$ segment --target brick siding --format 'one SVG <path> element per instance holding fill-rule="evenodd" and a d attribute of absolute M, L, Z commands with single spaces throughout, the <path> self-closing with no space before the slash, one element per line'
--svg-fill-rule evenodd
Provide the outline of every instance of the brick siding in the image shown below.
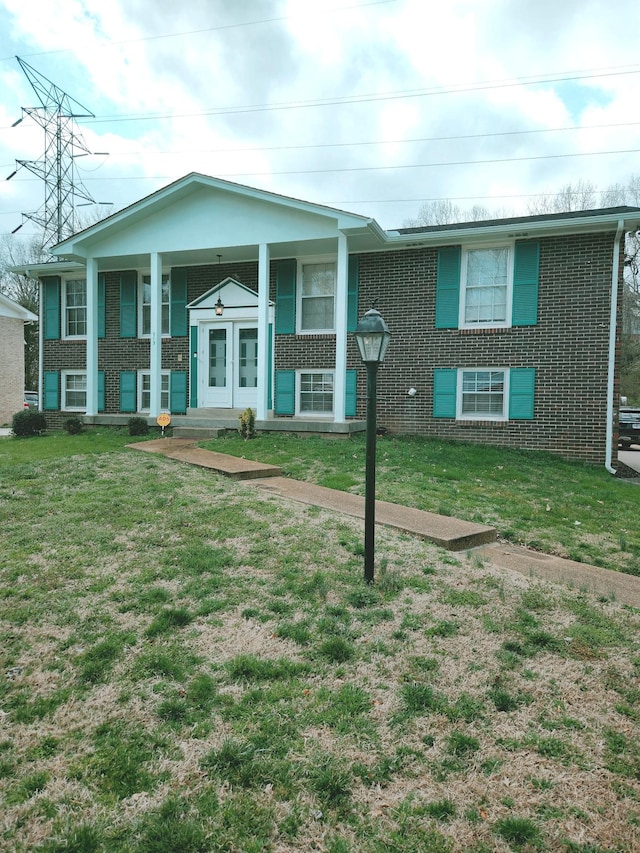
<path fill-rule="evenodd" d="M 0 425 L 11 423 L 14 414 L 23 409 L 25 376 L 24 359 L 24 321 L 18 318 L 9 317 L 0 315 Z"/>
<path fill-rule="evenodd" d="M 378 423 L 396 433 L 435 436 L 489 444 L 549 451 L 602 464 L 606 437 L 606 409 L 613 233 L 544 238 L 540 242 L 538 323 L 534 326 L 487 330 L 435 329 L 436 248 L 417 248 L 359 255 L 359 318 L 374 302 L 389 325 L 393 339 L 378 378 Z M 503 422 L 465 422 L 433 417 L 433 369 L 467 367 L 536 368 L 535 419 Z M 98 341 L 99 369 L 105 371 L 106 413 L 119 412 L 119 370 L 140 370 L 149 368 L 149 340 L 119 338 L 119 273 L 106 274 L 106 338 Z M 279 335 L 275 336 L 274 369 L 333 369 L 335 361 L 335 335 Z M 186 277 L 189 303 L 229 276 L 257 292 L 257 262 L 203 265 L 190 268 Z M 44 341 L 45 370 L 85 369 L 86 347 L 84 341 Z M 169 370 L 188 370 L 190 349 L 187 337 L 162 339 L 162 368 Z M 358 371 L 357 417 L 365 417 L 366 376 L 352 333 L 347 343 L 347 367 Z M 271 263 L 270 298 L 275 301 L 275 264 Z M 418 391 L 412 398 L 406 393 L 412 386 Z"/>

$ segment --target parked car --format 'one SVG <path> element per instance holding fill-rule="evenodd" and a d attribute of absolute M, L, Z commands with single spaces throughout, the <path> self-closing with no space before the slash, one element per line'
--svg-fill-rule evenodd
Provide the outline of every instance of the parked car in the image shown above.
<path fill-rule="evenodd" d="M 25 391 L 24 394 L 24 409 L 33 409 L 38 410 L 39 406 L 38 396 L 37 392 Z"/>
<path fill-rule="evenodd" d="M 632 444 L 640 445 L 640 408 L 621 407 L 619 411 L 619 444 L 622 449 L 629 449 Z"/>

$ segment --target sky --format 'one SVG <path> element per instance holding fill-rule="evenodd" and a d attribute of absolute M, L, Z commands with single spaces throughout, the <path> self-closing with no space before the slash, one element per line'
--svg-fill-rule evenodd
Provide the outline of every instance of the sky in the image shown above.
<path fill-rule="evenodd" d="M 568 185 L 589 182 L 602 190 L 640 175 L 640 54 L 636 45 L 640 26 L 640 2 L 631 0 L 299 0 L 0 0 L 0 236 L 12 231 L 44 203 L 45 183 L 22 166 L 9 182 L 17 160 L 39 161 L 44 155 L 44 130 L 21 110 L 41 105 L 16 56 L 94 115 L 75 120 L 79 138 L 91 155 L 76 158 L 76 181 L 99 203 L 101 215 L 115 212 L 192 171 L 372 217 L 386 230 L 404 226 L 417 217 L 423 204 L 447 198 L 464 210 L 480 204 L 496 215 L 527 215 L 533 204 Z M 23 234 L 35 227 L 26 219 Z M 83 207 L 80 216 L 96 216 Z"/>

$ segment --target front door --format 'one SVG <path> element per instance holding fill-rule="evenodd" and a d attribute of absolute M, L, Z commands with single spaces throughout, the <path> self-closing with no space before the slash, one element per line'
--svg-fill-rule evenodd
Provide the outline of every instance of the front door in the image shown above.
<path fill-rule="evenodd" d="M 205 322 L 200 324 L 199 343 L 200 381 L 198 406 L 206 408 L 238 408 L 255 407 L 257 403 L 257 388 L 258 370 L 257 325 L 248 323 Z"/>

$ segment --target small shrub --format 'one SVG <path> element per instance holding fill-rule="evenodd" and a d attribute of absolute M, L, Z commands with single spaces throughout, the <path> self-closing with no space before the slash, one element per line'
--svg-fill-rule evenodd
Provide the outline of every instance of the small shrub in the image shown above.
<path fill-rule="evenodd" d="M 79 434 L 82 430 L 84 425 L 82 419 L 76 416 L 71 416 L 63 421 L 63 428 L 71 435 L 75 435 Z"/>
<path fill-rule="evenodd" d="M 12 428 L 13 432 L 16 436 L 25 437 L 39 435 L 47 430 L 46 418 L 42 412 L 27 409 L 18 412 L 13 416 L 12 423 Z"/>
<path fill-rule="evenodd" d="M 239 417 L 239 422 L 238 431 L 239 433 L 245 441 L 254 438 L 256 433 L 255 428 L 255 415 L 252 409 L 249 406 Z"/>
<path fill-rule="evenodd" d="M 149 427 L 147 422 L 144 418 L 138 417 L 131 417 L 128 421 L 129 436 L 137 436 L 149 434 Z"/>

